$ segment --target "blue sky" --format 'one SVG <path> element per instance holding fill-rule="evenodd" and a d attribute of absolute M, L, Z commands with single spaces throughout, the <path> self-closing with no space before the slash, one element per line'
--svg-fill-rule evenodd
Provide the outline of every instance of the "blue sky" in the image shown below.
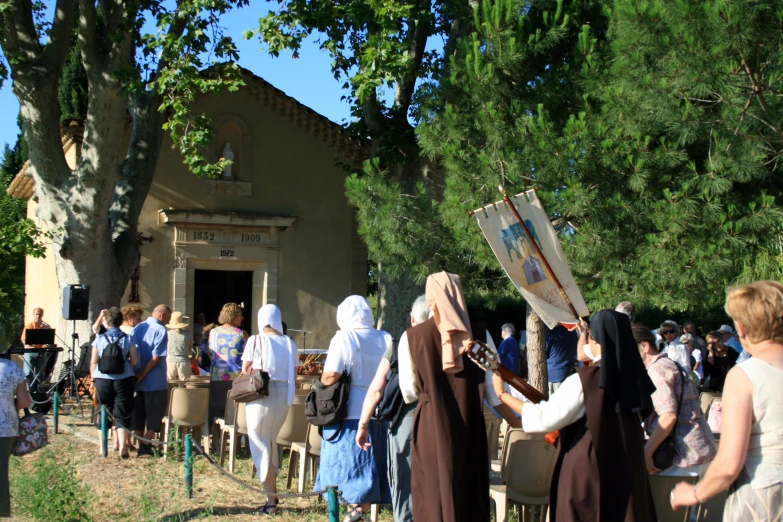
<path fill-rule="evenodd" d="M 222 24 L 234 38 L 240 50 L 239 64 L 260 76 L 289 95 L 335 122 L 340 123 L 347 121 L 350 116 L 349 104 L 340 100 L 345 93 L 341 88 L 342 82 L 335 80 L 330 69 L 331 59 L 327 52 L 318 49 L 318 45 L 311 40 L 304 45 L 297 59 L 293 59 L 290 54 L 274 59 L 264 51 L 257 39 L 247 41 L 242 38 L 242 33 L 246 30 L 255 28 L 259 18 L 267 13 L 278 2 L 270 3 L 253 1 L 251 7 L 235 10 L 223 17 Z M 16 121 L 19 105 L 12 91 L 10 80 L 6 80 L 0 90 L 0 113 L 3 123 L 0 127 L 0 148 L 5 143 L 14 144 L 18 131 Z"/>

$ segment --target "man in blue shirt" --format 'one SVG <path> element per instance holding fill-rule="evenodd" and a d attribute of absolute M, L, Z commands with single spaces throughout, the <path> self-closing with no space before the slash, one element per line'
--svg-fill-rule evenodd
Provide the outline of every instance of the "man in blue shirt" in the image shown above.
<path fill-rule="evenodd" d="M 171 316 L 171 310 L 167 305 L 157 305 L 149 318 L 135 327 L 131 342 L 137 346 L 139 363 L 134 369 L 136 376 L 136 393 L 131 424 L 135 434 L 151 439 L 159 429 L 166 410 L 168 398 L 168 389 L 166 373 L 166 361 L 168 336 L 166 326 Z M 148 444 L 141 442 L 138 451 L 139 456 L 152 454 L 152 447 Z"/>
<path fill-rule="evenodd" d="M 576 331 L 569 331 L 561 325 L 559 325 L 552 330 L 547 331 L 546 338 L 547 367 L 549 386 L 549 392 L 550 396 L 555 392 L 560 385 L 572 372 L 575 366 L 577 359 L 577 351 L 578 335 Z"/>
<path fill-rule="evenodd" d="M 498 353 L 500 358 L 500 362 L 507 368 L 516 374 L 519 374 L 520 364 L 520 349 L 518 344 L 514 337 L 516 332 L 514 324 L 506 323 L 501 328 L 501 336 L 503 340 L 498 347 Z"/>

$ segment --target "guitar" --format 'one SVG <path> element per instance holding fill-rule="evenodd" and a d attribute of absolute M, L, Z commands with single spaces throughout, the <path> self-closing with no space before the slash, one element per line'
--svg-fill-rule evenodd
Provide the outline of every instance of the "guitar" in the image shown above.
<path fill-rule="evenodd" d="M 499 355 L 490 348 L 486 344 L 479 341 L 474 341 L 466 353 L 469 359 L 485 371 L 492 371 L 496 373 L 507 383 L 519 392 L 534 404 L 546 400 L 546 397 L 516 374 L 507 368 L 503 366 L 499 359 Z M 560 432 L 557 431 L 546 434 L 545 439 L 549 444 L 553 445 L 558 437 Z"/>

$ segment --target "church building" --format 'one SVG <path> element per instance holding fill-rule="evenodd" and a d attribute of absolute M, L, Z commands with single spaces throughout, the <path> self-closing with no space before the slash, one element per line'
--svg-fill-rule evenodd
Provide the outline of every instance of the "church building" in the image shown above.
<path fill-rule="evenodd" d="M 336 306 L 350 294 L 365 295 L 367 282 L 367 249 L 358 235 L 354 214 L 346 199 L 344 184 L 347 172 L 340 164 L 357 165 L 368 155 L 368 144 L 348 134 L 343 128 L 244 69 L 245 86 L 236 92 L 206 95 L 197 100 L 196 112 L 203 111 L 211 118 L 216 135 L 207 159 L 232 158 L 233 162 L 220 179 L 201 179 L 190 173 L 167 136 L 164 140 L 156 173 L 139 219 L 140 262 L 119 306 L 137 302 L 148 314 L 157 303 L 164 303 L 194 319 L 203 311 L 207 322 L 216 322 L 221 306 L 227 302 L 245 303 L 245 330 L 257 334 L 256 311 L 266 303 L 278 304 L 289 329 L 308 331 L 307 348 L 326 348 L 336 329 Z M 35 307 L 45 308 L 45 320 L 57 328 L 59 337 L 67 340 L 64 321 L 60 318 L 62 286 L 70 282 L 57 282 L 53 253 L 42 259 L 27 258 L 25 320 L 29 320 Z M 29 199 L 28 216 L 35 221 L 34 180 L 21 170 L 7 190 L 12 196 Z M 81 127 L 71 127 L 63 134 L 64 153 L 73 168 L 81 146 Z M 304 339 L 300 332 L 289 332 L 301 349 Z"/>

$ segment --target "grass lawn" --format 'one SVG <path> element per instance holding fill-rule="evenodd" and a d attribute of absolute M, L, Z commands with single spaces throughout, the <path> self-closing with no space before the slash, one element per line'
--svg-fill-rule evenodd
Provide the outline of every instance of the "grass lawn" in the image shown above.
<path fill-rule="evenodd" d="M 187 499 L 184 488 L 184 465 L 182 460 L 145 457 L 137 458 L 133 451 L 129 460 L 121 460 L 118 453 L 110 450 L 108 459 L 100 458 L 98 445 L 75 432 L 99 439 L 99 432 L 85 422 L 69 416 L 60 416 L 60 423 L 67 428 L 54 436 L 50 422 L 50 443 L 47 448 L 22 458 L 12 457 L 10 466 L 13 519 L 21 521 L 71 522 L 90 521 L 172 521 L 205 520 L 241 522 L 261 519 L 253 511 L 266 500 L 262 495 L 246 490 L 223 476 L 202 457 L 196 457 L 194 464 L 194 494 L 192 499 Z M 277 516 L 269 519 L 285 522 L 321 522 L 327 519 L 326 502 L 311 497 L 306 499 L 283 499 Z M 246 450 L 242 449 L 235 464 L 235 476 L 260 487 L 256 478 L 251 477 L 252 463 Z M 286 452 L 278 481 L 280 492 L 285 492 L 288 456 Z M 383 506 L 377 520 L 384 522 L 393 522 L 390 506 Z M 312 490 L 312 482 L 305 490 Z"/>

